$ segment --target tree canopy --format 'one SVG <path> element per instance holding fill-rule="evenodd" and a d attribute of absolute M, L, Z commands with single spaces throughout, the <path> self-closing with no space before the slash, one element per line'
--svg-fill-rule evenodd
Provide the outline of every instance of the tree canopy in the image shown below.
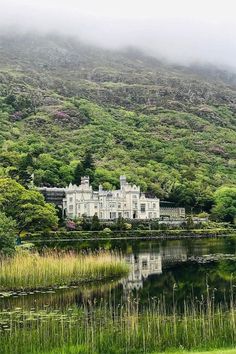
<path fill-rule="evenodd" d="M 49 228 L 57 226 L 58 220 L 57 214 L 54 206 L 50 204 L 45 202 L 44 197 L 38 191 L 34 190 L 27 190 L 17 182 L 9 178 L 0 178 L 0 205 L 1 209 L 5 214 L 8 217 L 12 218 L 16 223 L 17 230 L 19 235 L 23 231 L 39 230 L 43 230 Z"/>
<path fill-rule="evenodd" d="M 212 214 L 214 218 L 220 220 L 233 223 L 236 223 L 236 187 L 232 186 L 224 186 L 218 189 L 217 189 L 215 193 L 214 194 L 214 205 L 212 209 Z"/>
<path fill-rule="evenodd" d="M 5 255 L 11 255 L 13 252 L 14 254 L 16 236 L 17 228 L 16 223 L 11 217 L 7 217 L 4 213 L 0 212 L 0 254 L 2 253 Z"/>

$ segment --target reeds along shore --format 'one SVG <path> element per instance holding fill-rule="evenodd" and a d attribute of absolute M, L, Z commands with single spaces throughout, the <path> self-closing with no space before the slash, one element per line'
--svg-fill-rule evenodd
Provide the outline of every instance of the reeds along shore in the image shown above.
<path fill-rule="evenodd" d="M 20 253 L 12 258 L 4 258 L 0 260 L 0 265 L 1 269 L 0 276 L 0 291 L 7 290 L 16 290 L 21 289 L 23 290 L 62 286 L 65 285 L 76 284 L 83 282 L 107 279 L 113 277 L 120 277 L 128 273 L 128 266 L 118 255 L 106 252 L 100 252 L 96 254 L 78 254 L 70 252 L 66 253 L 54 252 L 48 252 L 43 255 L 27 253 Z"/>
<path fill-rule="evenodd" d="M 201 301 L 194 300 L 184 304 L 181 313 L 174 302 L 172 309 L 166 307 L 165 299 L 157 300 L 151 299 L 147 307 L 141 308 L 137 300 L 130 298 L 123 304 L 116 304 L 103 301 L 91 303 L 87 302 L 79 307 L 70 308 L 63 312 L 46 310 L 37 312 L 36 310 L 28 312 L 19 310 L 9 313 L 5 312 L 0 313 L 0 324 L 5 323 L 6 329 L 1 332 L 1 347 L 2 353 L 23 353 L 57 353 L 110 354 L 127 353 L 131 354 L 142 353 L 156 353 L 186 350 L 208 350 L 218 348 L 234 348 L 236 343 L 236 318 L 235 305 L 232 301 L 228 304 L 222 304 L 215 306 L 213 298 L 210 297 Z"/>

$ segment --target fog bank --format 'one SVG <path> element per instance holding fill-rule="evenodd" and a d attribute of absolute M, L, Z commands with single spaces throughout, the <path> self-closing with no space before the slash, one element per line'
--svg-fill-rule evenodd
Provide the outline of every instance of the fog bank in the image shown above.
<path fill-rule="evenodd" d="M 12 29 L 18 32 L 31 31 L 36 30 L 42 33 L 55 32 L 60 34 L 73 35 L 84 41 L 94 44 L 116 49 L 121 47 L 134 46 L 146 51 L 153 55 L 165 57 L 171 61 L 185 64 L 197 61 L 230 66 L 236 68 L 236 42 L 235 38 L 236 28 L 235 14 L 236 10 L 236 2 L 232 0 L 152 0 L 141 1 L 137 0 L 86 0 L 40 0 L 0 0 L 0 32 Z"/>

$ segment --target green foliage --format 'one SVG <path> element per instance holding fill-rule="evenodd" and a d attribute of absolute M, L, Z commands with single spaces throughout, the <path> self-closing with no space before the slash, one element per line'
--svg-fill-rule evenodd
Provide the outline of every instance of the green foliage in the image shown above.
<path fill-rule="evenodd" d="M 190 230 L 194 228 L 194 224 L 193 220 L 191 216 L 188 216 L 186 222 L 186 226 L 187 230 Z"/>
<path fill-rule="evenodd" d="M 98 216 L 96 214 L 92 217 L 91 226 L 91 231 L 96 231 L 100 230 L 100 222 Z"/>
<path fill-rule="evenodd" d="M 214 205 L 212 209 L 212 215 L 215 219 L 228 222 L 235 223 L 236 223 L 236 187 L 234 187 L 222 186 L 221 188 L 217 189 L 215 193 L 214 194 Z"/>
<path fill-rule="evenodd" d="M 91 219 L 89 218 L 85 215 L 83 215 L 82 218 L 80 225 L 81 225 L 82 229 L 83 230 L 87 231 L 91 229 Z"/>
<path fill-rule="evenodd" d="M 57 226 L 58 219 L 56 213 L 55 207 L 51 204 L 45 203 L 43 196 L 37 191 L 33 190 L 27 190 L 17 182 L 11 179 L 7 178 L 0 178 L 0 206 L 2 211 L 9 217 L 15 220 L 17 228 L 19 234 L 23 231 L 40 230 L 44 230 L 48 228 L 55 227 Z"/>
<path fill-rule="evenodd" d="M 196 140 L 198 135 L 205 147 L 209 144 L 209 134 L 197 133 L 187 129 L 184 137 L 178 137 L 179 132 L 169 125 L 168 132 L 163 118 L 168 113 L 163 113 L 159 116 L 133 114 L 127 117 L 127 112 L 123 110 L 113 109 L 109 111 L 90 102 L 84 100 L 77 102 L 77 110 L 85 110 L 92 121 L 89 125 L 85 125 L 80 128 L 69 133 L 51 123 L 50 132 L 55 128 L 57 133 L 47 138 L 47 132 L 37 131 L 26 122 L 21 126 L 28 132 L 25 134 L 23 130 L 19 141 L 12 141 L 7 150 L 0 153 L 0 162 L 5 174 L 9 175 L 26 185 L 30 174 L 34 172 L 34 181 L 36 185 L 57 186 L 64 186 L 71 182 L 79 183 L 82 175 L 89 175 L 94 187 L 106 183 L 109 189 L 119 186 L 119 174 L 126 174 L 129 180 L 141 186 L 142 190 L 158 196 L 163 199 L 168 199 L 188 208 L 198 212 L 211 209 L 214 190 L 221 185 L 223 181 L 234 182 L 234 169 L 232 163 L 228 164 L 228 157 L 217 155 L 207 150 L 199 150 L 199 146 L 190 143 L 191 139 Z M 230 143 L 233 139 L 233 134 L 223 127 L 220 134 L 214 130 L 214 125 L 209 126 L 220 145 L 224 144 L 225 135 Z M 177 112 L 169 112 L 168 116 L 178 118 Z M 140 127 L 141 122 L 145 122 L 145 129 Z M 94 152 L 92 157 L 88 147 Z M 154 131 L 158 125 L 158 134 Z M 168 135 L 174 136 L 170 141 Z M 43 147 L 39 142 L 43 142 Z M 29 156 L 33 156 L 30 161 Z"/>
<path fill-rule="evenodd" d="M 102 235 L 106 235 L 109 236 L 112 232 L 112 230 L 110 228 L 106 227 L 102 230 Z"/>
<path fill-rule="evenodd" d="M 116 222 L 115 229 L 119 231 L 125 230 L 126 228 L 125 223 L 126 225 L 125 220 L 123 217 L 119 216 Z"/>
<path fill-rule="evenodd" d="M 89 152 L 91 151 L 87 151 L 85 155 L 83 160 L 77 164 L 77 165 L 74 172 L 74 176 L 73 183 L 78 184 L 76 185 L 80 184 L 81 178 L 81 177 L 85 176 L 89 176 L 90 178 L 90 182 L 93 182 L 94 176 L 94 170 L 95 168 L 93 158 L 91 153 Z"/>
<path fill-rule="evenodd" d="M 127 230 L 131 230 L 132 228 L 132 224 L 130 223 L 125 222 L 124 225 L 124 229 Z"/>
<path fill-rule="evenodd" d="M 141 55 L 140 60 L 133 60 L 135 54 L 139 58 L 140 54 L 114 53 L 72 44 L 69 48 L 65 47 L 65 41 L 45 37 L 36 51 L 32 40 L 18 38 L 18 46 L 9 45 L 10 41 L 2 42 L 7 44 L 5 62 L 10 64 L 8 71 L 0 70 L 0 148 L 0 176 L 12 177 L 27 187 L 33 173 L 35 186 L 65 186 L 71 182 L 79 184 L 82 175 L 89 175 L 93 186 L 97 188 L 100 183 L 110 189 L 119 186 L 119 174 L 126 174 L 129 181 L 140 185 L 142 190 L 186 207 L 191 212 L 211 211 L 214 191 L 223 185 L 233 185 L 236 179 L 235 170 L 236 163 L 234 144 L 236 140 L 234 103 L 235 99 L 235 91 L 229 83 L 227 75 L 220 74 L 221 80 L 212 84 L 211 75 L 204 75 L 204 79 L 193 70 L 167 67 L 160 62 Z M 17 59 L 17 67 L 29 65 L 30 75 L 23 70 L 16 71 L 13 57 Z M 66 68 L 61 66 L 65 59 L 59 55 L 66 50 L 69 59 Z M 84 61 L 83 70 L 76 60 L 79 56 Z M 54 52 L 55 58 L 52 71 L 50 63 Z"/>
<path fill-rule="evenodd" d="M 17 230 L 15 221 L 11 218 L 6 216 L 4 213 L 0 212 L 0 254 L 9 255 L 13 254 L 15 250 L 16 236 L 16 230 Z"/>

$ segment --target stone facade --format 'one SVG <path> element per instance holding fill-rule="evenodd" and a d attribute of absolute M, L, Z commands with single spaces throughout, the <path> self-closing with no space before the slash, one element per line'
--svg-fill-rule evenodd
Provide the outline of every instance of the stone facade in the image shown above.
<path fill-rule="evenodd" d="M 174 203 L 165 201 L 160 201 L 160 217 L 161 219 L 165 219 L 167 218 L 171 220 L 172 219 L 176 219 L 178 220 L 185 219 L 185 208 L 181 207 L 176 207 Z"/>
<path fill-rule="evenodd" d="M 163 218 L 168 217 L 166 218 L 173 219 L 185 219 L 185 208 L 179 207 L 161 207 L 160 210 L 160 216 Z"/>
<path fill-rule="evenodd" d="M 120 190 L 110 190 L 112 191 L 103 190 L 102 186 L 99 186 L 99 191 L 94 191 L 89 182 L 89 177 L 85 177 L 81 178 L 81 183 L 79 186 L 70 184 L 65 190 L 65 197 L 63 200 L 63 208 L 64 214 L 69 218 L 75 218 L 80 217 L 83 215 L 90 217 L 97 215 L 99 219 L 108 220 L 114 220 L 120 217 L 127 219 L 138 219 L 142 220 L 160 218 L 160 202 L 158 198 L 147 198 L 143 192 L 142 194 L 139 187 L 128 183 L 125 176 L 120 176 Z"/>
<path fill-rule="evenodd" d="M 63 202 L 64 197 L 65 199 L 65 188 L 49 187 L 41 187 L 37 189 L 42 193 L 44 197 L 46 202 L 51 203 L 59 207 L 60 208 L 62 208 Z"/>

